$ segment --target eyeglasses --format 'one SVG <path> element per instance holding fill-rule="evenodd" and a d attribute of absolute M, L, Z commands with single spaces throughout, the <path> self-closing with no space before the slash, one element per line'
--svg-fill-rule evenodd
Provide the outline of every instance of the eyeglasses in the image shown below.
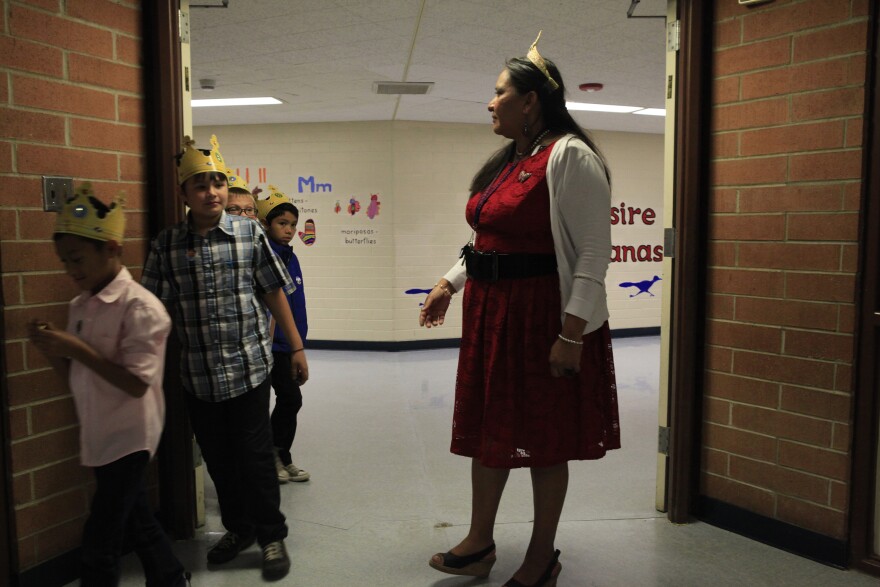
<path fill-rule="evenodd" d="M 251 207 L 243 208 L 236 206 L 230 206 L 225 209 L 228 214 L 238 215 L 242 215 L 252 217 L 256 216 L 257 212 L 256 208 Z"/>

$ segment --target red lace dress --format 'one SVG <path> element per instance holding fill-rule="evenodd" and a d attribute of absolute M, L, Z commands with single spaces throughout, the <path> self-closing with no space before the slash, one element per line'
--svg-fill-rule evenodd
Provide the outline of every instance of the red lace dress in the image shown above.
<path fill-rule="evenodd" d="M 579 377 L 551 377 L 549 363 L 550 350 L 561 330 L 561 304 L 558 274 L 490 282 L 468 279 L 463 294 L 463 329 L 457 377 L 451 449 L 453 453 L 477 458 L 482 465 L 496 468 L 545 467 L 572 460 L 602 458 L 608 450 L 620 447 L 615 374 L 608 323 L 584 337 Z M 545 175 L 551 148 L 547 148 L 519 162 L 487 200 L 480 212 L 475 248 L 484 252 L 555 254 L 550 225 L 549 193 Z M 469 200 L 466 215 L 472 225 L 480 193 Z"/>

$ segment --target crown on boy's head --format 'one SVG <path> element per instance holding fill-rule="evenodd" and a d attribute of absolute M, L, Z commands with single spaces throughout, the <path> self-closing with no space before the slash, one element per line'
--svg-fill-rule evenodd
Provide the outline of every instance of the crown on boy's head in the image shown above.
<path fill-rule="evenodd" d="M 268 189 L 269 193 L 267 199 L 257 200 L 258 217 L 264 221 L 272 210 L 279 205 L 291 202 L 289 198 L 275 186 L 269 184 Z"/>
<path fill-rule="evenodd" d="M 109 206 L 95 196 L 90 183 L 85 182 L 76 189 L 73 196 L 65 202 L 56 219 L 55 233 L 71 234 L 97 240 L 105 241 L 114 240 L 121 243 L 124 237 L 125 219 L 123 208 L 124 199 L 121 192 Z"/>
<path fill-rule="evenodd" d="M 250 193 L 251 192 L 244 178 L 234 172 L 233 170 L 227 169 L 226 172 L 228 186 L 230 189 L 234 188 L 241 189 Z"/>
<path fill-rule="evenodd" d="M 211 138 L 212 150 L 196 148 L 194 140 L 188 136 L 184 136 L 183 150 L 177 156 L 178 184 L 181 185 L 192 176 L 202 173 L 218 172 L 226 176 L 226 166 L 222 156 L 219 151 L 219 147 L 215 134 Z"/>

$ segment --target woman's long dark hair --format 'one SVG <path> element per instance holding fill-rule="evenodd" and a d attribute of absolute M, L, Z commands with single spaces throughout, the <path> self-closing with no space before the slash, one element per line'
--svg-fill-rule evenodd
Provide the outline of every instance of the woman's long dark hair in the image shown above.
<path fill-rule="evenodd" d="M 602 160 L 606 176 L 610 184 L 610 176 L 606 161 L 591 137 L 572 117 L 565 105 L 565 89 L 559 70 L 551 60 L 545 59 L 548 71 L 559 87 L 554 90 L 545 75 L 526 57 L 511 58 L 505 64 L 511 83 L 521 95 L 535 90 L 539 100 L 545 127 L 552 133 L 574 134 L 586 143 Z M 507 162 L 511 161 L 515 153 L 515 141 L 511 141 L 491 156 L 473 178 L 470 188 L 471 196 L 483 190 L 490 184 Z"/>

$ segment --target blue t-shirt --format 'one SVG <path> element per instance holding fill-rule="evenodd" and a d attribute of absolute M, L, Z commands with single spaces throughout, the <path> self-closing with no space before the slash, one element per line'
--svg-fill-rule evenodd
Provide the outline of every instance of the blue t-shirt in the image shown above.
<path fill-rule="evenodd" d="M 270 238 L 269 243 L 272 249 L 285 265 L 296 289 L 293 293 L 287 294 L 287 299 L 299 333 L 304 343 L 307 337 L 308 327 L 306 311 L 305 296 L 301 269 L 298 259 L 291 246 L 277 243 Z M 289 352 L 293 350 L 280 328 L 276 323 L 274 334 L 272 352 Z"/>

